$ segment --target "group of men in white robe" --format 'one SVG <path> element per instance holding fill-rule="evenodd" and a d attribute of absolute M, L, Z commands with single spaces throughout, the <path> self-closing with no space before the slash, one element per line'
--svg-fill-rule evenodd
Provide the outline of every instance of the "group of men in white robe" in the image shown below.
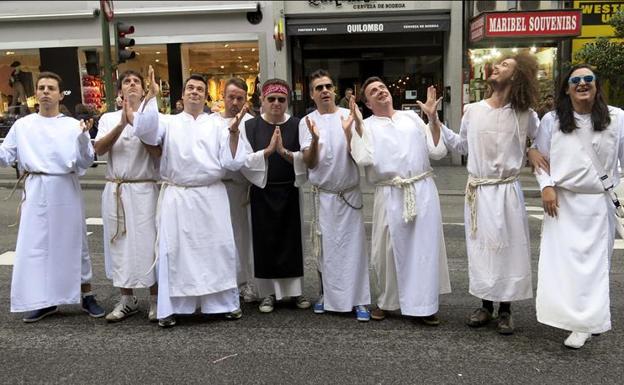
<path fill-rule="evenodd" d="M 316 109 L 299 122 L 299 152 L 284 149 L 278 126 L 265 149 L 252 150 L 243 124 L 252 118 L 246 111 L 246 83 L 234 78 L 225 85 L 225 113 L 208 115 L 203 112 L 207 89 L 204 78 L 192 75 L 183 85 L 184 112 L 171 116 L 159 115 L 155 98 L 159 91 L 151 66 L 149 91 L 143 100 L 145 86 L 141 75 L 130 70 L 119 77 L 119 91 L 124 101 L 122 110 L 102 116 L 94 152 L 108 155 L 107 184 L 102 196 L 107 277 L 121 290 L 121 299 L 106 319 L 115 323 L 139 311 L 133 289 L 151 288 L 149 319 L 166 328 L 176 324 L 175 314 L 220 313 L 233 320 L 241 317 L 239 293 L 246 302 L 265 298 L 275 298 L 275 281 L 270 295 L 265 280 L 255 278 L 247 191 L 251 184 L 263 188 L 267 182 L 268 159 L 276 152 L 291 164 L 300 186 L 302 170 L 311 184 L 312 215 L 310 239 L 320 278 L 320 297 L 313 307 L 315 313 L 355 311 L 358 321 L 382 320 L 393 310 L 431 326 L 438 326 L 439 295 L 451 292 L 439 199 L 429 159 L 442 159 L 449 150 L 468 155 L 465 219 L 471 293 L 483 302 L 466 320 L 470 327 L 482 327 L 494 320 L 494 301 L 499 302 L 497 329 L 500 334 L 514 333 L 510 302 L 532 297 L 528 223 L 518 175 L 524 163 L 527 137 L 537 145 L 528 153 L 544 193 L 544 205 L 549 216 L 565 216 L 563 230 L 578 231 L 580 240 L 590 219 L 579 224 L 574 207 L 581 199 L 599 215 L 613 211 L 600 205 L 606 195 L 589 161 L 575 163 L 568 151 L 576 139 L 555 133 L 555 113 L 547 114 L 540 124 L 530 105 L 536 87 L 536 59 L 522 53 L 496 64 L 488 81 L 492 90 L 490 98 L 467 106 L 458 135 L 439 122 L 435 87 L 428 87 L 426 103 L 417 102 L 430 124 L 411 111 L 394 111 L 392 95 L 380 77 L 371 77 L 362 84 L 362 100 L 374 115 L 364 120 L 353 96 L 348 109 L 336 107 L 333 80 L 326 70 L 311 73 L 309 87 Z M 3 167 L 19 159 L 26 179 L 15 268 L 13 274 L 11 311 L 33 311 L 23 320 L 31 323 L 57 311 L 57 305 L 79 302 L 77 281 L 82 283 L 83 309 L 96 318 L 104 315 L 87 285 L 91 275 L 78 178 L 91 163 L 94 150 L 78 122 L 58 114 L 61 81 L 56 74 L 42 73 L 36 83 L 41 112 L 16 122 L 0 150 L 0 161 Z M 605 229 L 610 236 L 587 267 L 589 274 L 566 266 L 565 257 L 554 244 L 560 224 L 545 218 L 539 274 L 537 309 L 540 322 L 574 331 L 565 345 L 578 348 L 594 334 L 610 330 L 608 307 L 608 264 L 613 241 L 614 218 L 595 224 L 591 239 L 598 242 Z M 594 139 L 610 177 L 616 181 L 616 160 L 623 157 L 624 118 L 621 110 L 609 108 L 612 117 L 604 133 Z M 371 264 L 378 297 L 372 313 L 365 237 L 358 165 L 364 167 L 367 181 L 375 185 L 372 232 Z M 589 294 L 597 305 L 586 303 L 587 292 L 576 290 L 561 300 L 552 276 L 583 274 L 589 288 L 599 275 L 598 287 Z M 571 87 L 586 86 L 562 94 L 575 98 L 596 91 L 596 75 L 583 66 L 567 76 Z M 282 107 L 281 119 L 285 121 L 288 91 L 277 85 L 263 99 L 263 108 Z M 52 225 L 62 219 L 82 235 L 79 239 Z M 37 136 L 27 129 L 34 125 L 59 130 Z M 592 119 L 575 116 L 583 131 L 591 129 Z M 298 281 L 297 306 L 304 309 L 307 301 L 301 294 L 302 281 Z M 555 154 L 549 142 L 554 141 L 561 150 Z M 554 200 L 550 189 L 558 187 Z M 160 194 L 155 182 L 162 180 Z"/>

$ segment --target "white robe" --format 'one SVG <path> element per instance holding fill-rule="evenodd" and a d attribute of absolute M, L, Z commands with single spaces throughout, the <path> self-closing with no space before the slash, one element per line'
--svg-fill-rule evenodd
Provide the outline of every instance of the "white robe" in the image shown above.
<path fill-rule="evenodd" d="M 79 122 L 72 118 L 61 115 L 49 118 L 34 113 L 16 121 L 0 147 L 0 166 L 5 167 L 17 161 L 23 171 L 45 174 L 32 174 L 26 179 L 21 214 L 11 288 L 11 312 L 29 311 L 57 305 L 80 303 L 80 284 L 90 282 L 92 272 L 87 243 L 83 199 L 78 179 L 93 162 L 94 152 L 87 133 L 82 133 Z"/>
<path fill-rule="evenodd" d="M 155 270 L 150 270 L 155 256 L 156 225 L 155 221 L 158 190 L 156 182 L 159 178 L 157 160 L 151 157 L 139 139 L 133 135 L 133 126 L 127 125 L 109 151 L 106 173 L 107 182 L 102 195 L 102 210 L 106 275 L 112 280 L 115 287 L 126 288 L 145 288 L 154 285 L 156 281 Z M 122 111 L 103 114 L 100 119 L 96 141 L 109 134 L 120 121 Z M 151 180 L 155 182 L 123 183 L 119 186 L 122 207 L 118 207 L 117 194 L 118 185 L 111 180 L 135 181 L 142 180 Z M 124 216 L 124 212 L 126 233 L 122 235 Z M 117 239 L 112 240 L 118 230 Z"/>
<path fill-rule="evenodd" d="M 357 210 L 347 205 L 343 199 L 336 194 L 320 191 L 318 208 L 322 247 L 318 268 L 321 273 L 324 305 L 325 310 L 343 312 L 351 311 L 354 306 L 370 304 L 370 297 L 368 259 L 362 209 Z M 316 167 L 308 170 L 308 179 L 310 183 L 322 189 L 337 192 L 353 189 L 344 194 L 344 199 L 355 207 L 362 207 L 362 197 L 359 185 L 360 177 L 358 168 L 348 152 L 347 144 L 340 117 L 348 118 L 349 110 L 340 107 L 335 113 L 323 114 L 315 111 L 307 115 L 319 127 L 318 162 Z M 299 124 L 299 140 L 302 151 L 310 147 L 312 139 L 304 117 Z"/>
<path fill-rule="evenodd" d="M 450 292 L 450 285 L 438 192 L 433 178 L 429 177 L 414 183 L 413 187 L 416 206 L 416 219 L 406 223 L 403 219 L 404 189 L 390 186 L 376 186 L 373 213 L 373 232 L 371 261 L 374 270 L 379 291 L 378 306 L 385 310 L 401 310 L 402 315 L 417 316 L 427 316 L 438 312 L 439 294 Z M 383 117 L 371 116 L 364 121 L 362 138 L 353 130 L 351 145 L 353 157 L 359 165 L 365 166 L 367 178 L 373 184 L 389 180 L 395 177 L 407 178 L 419 175 L 431 169 L 429 158 L 440 159 L 446 155 L 446 149 L 441 140 L 435 147 L 429 128 L 414 112 L 396 111 L 392 119 Z"/>
<path fill-rule="evenodd" d="M 467 251 L 469 264 L 469 292 L 479 298 L 492 301 L 512 301 L 532 298 L 532 286 L 528 222 L 521 185 L 518 180 L 513 183 L 481 186 L 477 187 L 476 217 L 478 229 L 473 236 L 471 229 L 470 207 L 466 202 L 464 213 Z M 501 108 L 493 108 L 485 100 L 467 106 L 461 124 L 460 133 L 456 134 L 446 127 L 442 127 L 442 136 L 447 147 L 452 151 L 468 155 L 467 168 L 469 174 L 479 178 L 501 179 L 519 174 L 525 162 L 526 137 L 535 138 L 539 121 L 536 113 L 529 109 L 526 127 L 520 127 L 513 110 L 509 104 Z"/>
<path fill-rule="evenodd" d="M 162 146 L 160 173 L 163 181 L 157 214 L 158 244 L 158 280 L 159 284 L 158 303 L 158 319 L 172 315 L 193 313 L 199 305 L 203 313 L 221 313 L 230 312 L 240 307 L 236 280 L 236 252 L 230 217 L 228 200 L 225 187 L 222 182 L 226 168 L 236 172 L 244 163 L 247 157 L 243 146 L 239 145 L 233 158 L 229 144 L 229 135 L 203 112 L 196 118 L 185 112 L 175 115 L 165 115 L 159 118 L 155 99 L 151 99 L 147 104 L 144 112 L 135 114 L 135 133 L 144 143 Z"/>
<path fill-rule="evenodd" d="M 257 287 L 254 276 L 253 263 L 253 253 L 251 239 L 251 225 L 248 198 L 250 183 L 262 187 L 266 186 L 267 164 L 264 157 L 264 150 L 253 153 L 250 144 L 246 141 L 245 128 L 245 122 L 253 117 L 249 114 L 245 114 L 239 124 L 239 146 L 245 146 L 250 153 L 244 167 L 239 171 L 227 171 L 223 180 L 226 188 L 230 207 L 230 212 L 237 254 L 237 282 L 240 287 L 247 284 L 256 295 Z M 215 120 L 217 125 L 227 131 L 233 118 L 225 118 L 219 113 L 212 113 L 210 118 Z"/>
<path fill-rule="evenodd" d="M 550 175 L 543 173 L 536 175 L 541 188 L 554 185 L 559 203 L 558 216 L 554 219 L 545 213 L 541 239 L 536 300 L 536 314 L 539 322 L 566 330 L 590 333 L 603 333 L 611 329 L 609 291 L 609 276 L 610 260 L 614 244 L 614 205 L 605 193 L 598 173 L 581 143 L 578 130 L 585 130 L 593 141 L 585 146 L 592 147 L 605 170 L 613 179 L 615 183 L 619 183 L 618 160 L 624 165 L 624 111 L 610 106 L 611 123 L 605 131 L 593 132 L 590 115 L 575 115 L 579 129 L 569 134 L 561 133 L 556 113 L 552 112 L 543 117 L 536 143 L 536 148 L 550 160 Z"/>

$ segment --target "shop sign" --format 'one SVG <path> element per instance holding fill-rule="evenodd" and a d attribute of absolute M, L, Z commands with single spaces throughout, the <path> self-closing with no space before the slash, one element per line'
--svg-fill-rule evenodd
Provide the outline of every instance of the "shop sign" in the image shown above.
<path fill-rule="evenodd" d="M 442 31 L 449 30 L 450 25 L 448 20 L 420 20 L 418 21 L 402 21 L 366 22 L 302 24 L 293 23 L 288 25 L 288 34 L 293 35 L 308 35 L 331 34 L 356 34 L 410 32 L 429 31 Z"/>
<path fill-rule="evenodd" d="M 345 7 L 355 10 L 384 9 L 393 9 L 397 10 L 406 8 L 406 2 L 393 2 L 385 1 L 363 0 L 308 0 L 308 5 L 313 8 L 317 8 L 324 6 L 334 7 L 339 9 Z"/>
<path fill-rule="evenodd" d="M 612 16 L 616 13 L 624 10 L 624 1 L 611 1 L 607 3 L 594 1 L 594 2 L 579 1 L 580 4 L 575 7 L 581 8 L 583 16 L 583 26 L 598 25 L 603 25 L 608 24 Z"/>
<path fill-rule="evenodd" d="M 517 37 L 551 37 L 578 36 L 581 31 L 581 10 L 555 10 L 551 11 L 521 12 L 496 12 L 484 13 L 470 23 L 471 41 L 477 41 L 484 38 Z"/>

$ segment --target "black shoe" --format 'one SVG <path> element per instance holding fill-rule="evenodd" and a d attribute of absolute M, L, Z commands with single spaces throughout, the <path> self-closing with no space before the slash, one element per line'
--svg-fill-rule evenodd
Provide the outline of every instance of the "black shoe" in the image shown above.
<path fill-rule="evenodd" d="M 23 318 L 23 322 L 28 323 L 33 323 L 38 321 L 49 315 L 59 312 L 57 306 L 52 306 L 46 308 L 35 310 L 29 313 L 28 314 L 28 315 Z"/>
<path fill-rule="evenodd" d="M 482 307 L 477 309 L 471 314 L 466 322 L 467 325 L 471 327 L 481 327 L 486 325 L 490 323 L 493 319 L 492 314 L 487 308 Z"/>
<path fill-rule="evenodd" d="M 95 318 L 100 318 L 105 316 L 105 310 L 98 305 L 94 295 L 89 295 L 82 298 L 82 309 L 92 317 Z"/>
<path fill-rule="evenodd" d="M 176 324 L 176 319 L 174 315 L 171 315 L 167 317 L 162 319 L 159 319 L 158 321 L 158 325 L 162 328 L 170 328 L 175 326 Z"/>

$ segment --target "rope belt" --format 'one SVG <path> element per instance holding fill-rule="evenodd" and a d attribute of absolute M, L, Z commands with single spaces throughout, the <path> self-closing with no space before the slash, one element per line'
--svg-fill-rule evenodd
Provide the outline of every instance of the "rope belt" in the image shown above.
<path fill-rule="evenodd" d="M 145 274 L 146 275 L 150 274 L 155 267 L 159 258 L 159 250 L 160 228 L 160 213 L 163 196 L 166 189 L 171 186 L 185 189 L 190 188 L 194 188 L 207 187 L 213 184 L 197 185 L 184 185 L 178 184 L 171 182 L 166 181 L 162 181 L 161 189 L 158 197 L 157 204 L 156 214 L 157 224 L 157 229 L 155 243 L 155 257 L 153 263 Z"/>
<path fill-rule="evenodd" d="M 147 183 L 156 183 L 157 181 L 153 179 L 145 179 L 129 180 L 118 178 L 113 179 L 106 179 L 110 182 L 116 184 L 116 188 L 115 192 L 116 196 L 116 210 L 117 222 L 116 231 L 115 235 L 111 238 L 110 242 L 112 243 L 121 235 L 126 235 L 126 230 L 125 208 L 124 209 L 121 193 L 121 186 L 124 184 Z M 123 229 L 120 235 L 120 226 L 123 226 Z"/>
<path fill-rule="evenodd" d="M 403 189 L 403 218 L 406 224 L 407 223 L 415 219 L 416 215 L 416 209 L 415 192 L 413 186 L 414 183 L 429 177 L 433 176 L 433 170 L 429 169 L 423 173 L 409 178 L 402 178 L 397 176 L 389 180 L 376 183 L 376 186 L 389 186 Z"/>
<path fill-rule="evenodd" d="M 492 185 L 497 185 L 513 183 L 518 179 L 518 175 L 513 175 L 504 179 L 488 178 L 479 178 L 469 174 L 465 192 L 468 205 L 470 210 L 471 229 L 471 233 L 474 237 L 477 231 L 477 218 L 476 214 L 477 202 L 477 189 L 479 186 Z"/>
<path fill-rule="evenodd" d="M 320 257 L 322 248 L 321 242 L 322 238 L 322 233 L 320 229 L 319 213 L 320 203 L 320 192 L 337 195 L 346 205 L 353 209 L 358 210 L 362 209 L 363 205 L 355 206 L 346 200 L 344 195 L 349 192 L 356 190 L 359 186 L 359 184 L 357 184 L 341 191 L 335 191 L 327 189 L 314 185 L 311 186 L 312 212 L 312 220 L 310 228 L 310 234 L 312 245 L 312 255 L 317 259 Z"/>
<path fill-rule="evenodd" d="M 26 186 L 25 181 L 29 175 L 49 175 L 43 172 L 38 172 L 24 171 L 20 177 L 15 184 L 9 195 L 2 200 L 7 201 L 11 199 L 18 187 L 23 181 L 23 195 L 22 199 L 18 205 L 16 211 L 16 219 L 15 223 L 7 226 L 9 227 L 15 227 L 19 222 L 21 214 L 21 208 L 23 203 L 26 199 Z"/>

